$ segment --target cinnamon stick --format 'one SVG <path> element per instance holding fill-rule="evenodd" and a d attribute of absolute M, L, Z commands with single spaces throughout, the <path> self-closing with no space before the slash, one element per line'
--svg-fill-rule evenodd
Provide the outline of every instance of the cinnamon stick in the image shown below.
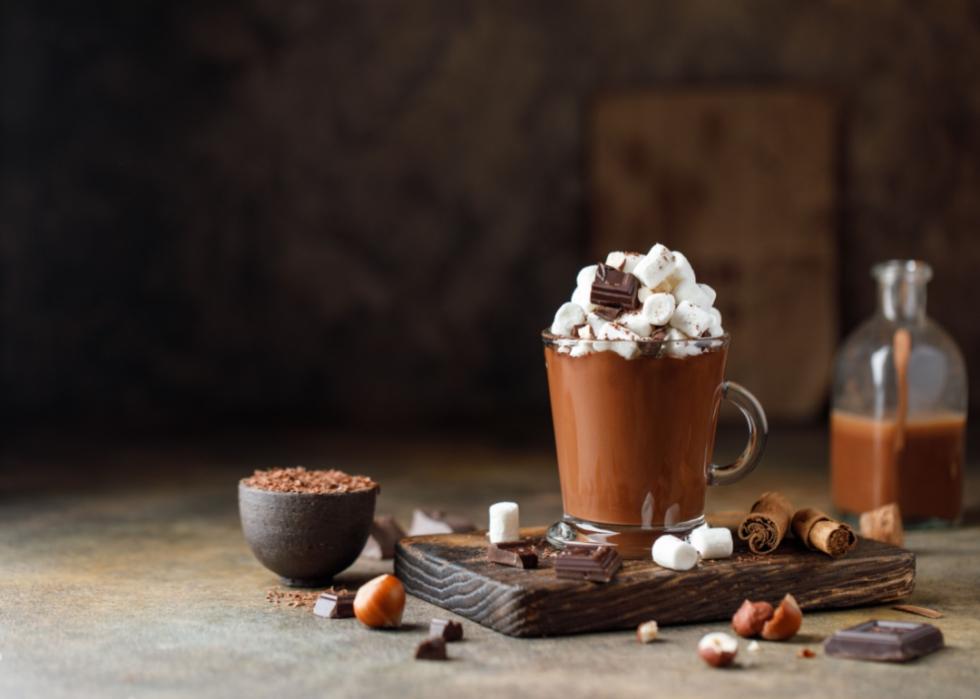
<path fill-rule="evenodd" d="M 738 529 L 738 534 L 741 539 L 747 541 L 751 552 L 758 554 L 767 554 L 776 549 L 789 529 L 793 508 L 789 501 L 778 492 L 767 492 L 762 495 L 757 502 L 753 504 L 749 515 L 745 517 Z"/>
<path fill-rule="evenodd" d="M 904 533 L 901 514 L 898 505 L 894 502 L 861 514 L 859 522 L 860 533 L 863 537 L 871 539 L 901 547 L 904 543 Z"/>
<path fill-rule="evenodd" d="M 834 520 L 821 511 L 814 508 L 804 508 L 794 514 L 792 520 L 792 529 L 795 536 L 808 548 L 821 551 L 833 557 L 840 557 L 852 550 L 858 541 L 855 534 L 849 525 Z"/>

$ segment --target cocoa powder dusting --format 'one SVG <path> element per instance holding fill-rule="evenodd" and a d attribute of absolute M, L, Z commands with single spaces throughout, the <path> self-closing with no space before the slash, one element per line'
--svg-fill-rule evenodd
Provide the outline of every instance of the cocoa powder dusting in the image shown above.
<path fill-rule="evenodd" d="M 367 490 L 377 488 L 378 484 L 367 476 L 353 476 L 336 469 L 326 470 L 308 470 L 303 466 L 288 468 L 276 468 L 265 470 L 256 470 L 252 476 L 242 481 L 246 486 L 267 491 L 312 494 L 336 494 Z"/>

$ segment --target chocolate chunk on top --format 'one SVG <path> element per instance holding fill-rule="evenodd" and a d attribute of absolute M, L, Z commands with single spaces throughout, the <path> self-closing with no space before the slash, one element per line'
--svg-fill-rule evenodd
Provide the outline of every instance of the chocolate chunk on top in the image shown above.
<path fill-rule="evenodd" d="M 590 302 L 596 305 L 617 308 L 625 310 L 634 310 L 640 307 L 638 299 L 639 281 L 633 274 L 624 272 L 603 263 L 599 263 L 591 289 Z"/>

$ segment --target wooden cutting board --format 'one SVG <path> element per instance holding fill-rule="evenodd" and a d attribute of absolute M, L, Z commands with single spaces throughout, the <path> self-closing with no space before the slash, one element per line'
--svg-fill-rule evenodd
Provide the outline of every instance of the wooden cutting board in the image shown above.
<path fill-rule="evenodd" d="M 745 598 L 777 602 L 786 593 L 792 593 L 804 610 L 841 608 L 895 601 L 910 594 L 914 586 L 915 558 L 912 552 L 862 538 L 855 550 L 839 560 L 801 548 L 795 541 L 785 541 L 777 551 L 767 556 L 753 555 L 737 540 L 735 554 L 729 559 L 706 561 L 690 572 L 673 572 L 646 561 L 626 561 L 615 580 L 606 584 L 557 579 L 553 572 L 554 550 L 543 541 L 544 529 L 528 529 L 521 533 L 537 540 L 541 561 L 538 570 L 523 570 L 496 565 L 485 560 L 485 532 L 414 537 L 401 540 L 396 549 L 395 572 L 411 594 L 505 634 L 518 637 L 552 636 L 630 628 L 651 619 L 665 625 L 729 619 Z"/>

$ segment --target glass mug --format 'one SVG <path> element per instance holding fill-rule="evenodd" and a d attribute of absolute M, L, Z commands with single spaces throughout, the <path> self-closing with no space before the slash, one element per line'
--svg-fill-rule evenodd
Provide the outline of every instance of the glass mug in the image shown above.
<path fill-rule="evenodd" d="M 768 428 L 764 411 L 755 397 L 738 384 L 723 380 L 730 337 L 638 342 L 638 354 L 627 360 L 616 349 L 627 355 L 637 351 L 630 341 L 597 341 L 558 337 L 542 332 L 564 514 L 548 531 L 548 540 L 559 548 L 570 542 L 615 545 L 625 558 L 650 558 L 653 540 L 666 533 L 682 536 L 704 523 L 704 508 L 707 485 L 732 484 L 753 470 L 763 454 Z M 747 446 L 734 463 L 722 467 L 711 463 L 721 399 L 729 399 L 745 416 L 750 434 Z M 573 357 L 575 346 L 604 343 L 609 349 Z"/>

